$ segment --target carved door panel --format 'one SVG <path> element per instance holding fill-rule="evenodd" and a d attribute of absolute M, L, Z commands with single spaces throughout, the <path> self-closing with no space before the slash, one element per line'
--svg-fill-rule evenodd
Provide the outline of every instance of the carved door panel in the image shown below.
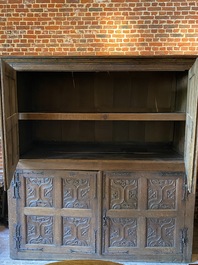
<path fill-rule="evenodd" d="M 16 228 L 14 237 L 15 241 L 15 247 L 18 253 L 26 253 L 34 258 L 35 252 L 38 259 L 40 255 L 48 256 L 48 252 L 51 256 L 56 254 L 71 255 L 96 254 L 97 220 L 98 216 L 95 214 L 97 207 L 97 172 L 69 172 L 61 170 L 59 171 L 24 170 L 16 173 L 18 180 L 18 190 L 13 193 L 18 194 L 17 211 L 18 220 L 17 224 L 13 224 Z"/>
<path fill-rule="evenodd" d="M 185 205 L 183 187 L 183 173 L 174 172 L 170 173 L 162 172 L 105 172 L 103 177 L 104 179 L 103 230 L 103 255 L 119 256 L 125 259 L 131 255 L 135 259 L 141 256 L 141 260 L 156 259 L 155 255 L 159 255 L 162 261 L 175 260 L 181 261 L 185 245 L 181 242 L 186 231 L 184 227 L 184 211 Z"/>

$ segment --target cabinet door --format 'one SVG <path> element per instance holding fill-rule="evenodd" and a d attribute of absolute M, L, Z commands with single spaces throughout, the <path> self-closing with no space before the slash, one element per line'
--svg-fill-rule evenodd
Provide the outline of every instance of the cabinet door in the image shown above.
<path fill-rule="evenodd" d="M 1 60 L 1 69 L 2 89 L 1 98 L 2 120 L 2 132 L 3 150 L 4 170 L 5 184 L 8 189 L 11 181 L 19 159 L 19 151 L 18 128 L 18 113 L 17 100 L 16 77 L 16 71 L 5 62 L 6 61 Z"/>
<path fill-rule="evenodd" d="M 184 217 L 185 203 L 183 199 L 182 189 L 183 185 L 184 173 L 177 172 L 107 172 L 104 175 L 103 233 L 103 255 L 109 257 L 109 256 L 126 259 L 133 258 L 133 260 L 156 261 L 181 261 L 183 257 L 185 245 L 182 244 L 183 236 L 185 232 L 184 223 Z"/>
<path fill-rule="evenodd" d="M 12 212 L 10 212 L 10 226 L 12 242 L 11 243 L 11 254 L 13 258 L 32 259 L 60 259 L 85 257 L 97 254 L 97 240 L 99 236 L 98 226 L 97 203 L 97 173 L 95 172 L 52 170 L 24 170 L 20 172 L 16 171 L 15 177 L 17 184 L 11 189 L 19 189 L 12 192 L 12 205 L 17 205 L 15 211 L 12 206 Z M 16 223 L 11 223 L 14 219 Z M 19 196 L 14 196 L 16 194 Z"/>
<path fill-rule="evenodd" d="M 186 122 L 185 143 L 185 148 L 184 152 L 185 166 L 187 178 L 189 192 L 192 192 L 193 186 L 197 171 L 197 118 L 198 96 L 198 59 L 197 59 L 192 67 L 189 71 L 188 82 L 187 108 L 186 113 Z"/>

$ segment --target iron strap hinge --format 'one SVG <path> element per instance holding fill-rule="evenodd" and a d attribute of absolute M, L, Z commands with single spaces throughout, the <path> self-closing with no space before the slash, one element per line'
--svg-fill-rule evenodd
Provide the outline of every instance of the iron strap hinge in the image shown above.
<path fill-rule="evenodd" d="M 107 211 L 108 210 L 104 209 L 103 214 L 103 227 L 104 227 L 108 225 L 108 221 L 109 217 L 107 215 Z"/>
<path fill-rule="evenodd" d="M 180 241 L 181 248 L 181 252 L 184 253 L 184 249 L 185 249 L 188 243 L 188 229 L 189 228 L 185 227 L 184 228 L 180 230 L 181 236 L 181 243 Z"/>
<path fill-rule="evenodd" d="M 15 234 L 14 238 L 15 242 L 15 248 L 18 252 L 21 251 L 19 252 L 26 251 L 43 251 L 43 248 L 21 248 L 22 240 L 21 229 L 21 225 L 19 224 L 15 224 Z"/>
<path fill-rule="evenodd" d="M 14 238 L 15 242 L 15 250 L 16 248 L 18 252 L 21 246 L 21 242 L 22 238 L 21 233 L 21 225 L 17 224 L 15 226 L 15 234 Z"/>
<path fill-rule="evenodd" d="M 14 178 L 12 182 L 13 192 L 13 197 L 14 199 L 18 199 L 22 198 L 20 196 L 20 191 L 21 181 L 19 179 L 19 174 L 17 171 L 14 175 Z"/>

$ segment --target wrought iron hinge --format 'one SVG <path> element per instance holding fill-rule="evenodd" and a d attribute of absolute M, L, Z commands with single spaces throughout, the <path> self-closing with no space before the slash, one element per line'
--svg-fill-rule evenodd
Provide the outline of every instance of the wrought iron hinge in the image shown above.
<path fill-rule="evenodd" d="M 19 189 L 21 185 L 21 181 L 19 179 L 19 174 L 17 171 L 14 176 L 14 178 L 12 182 L 13 192 L 13 198 L 18 199 L 22 198 L 20 196 L 20 194 Z"/>
<path fill-rule="evenodd" d="M 107 211 L 108 210 L 104 209 L 103 214 L 103 227 L 107 226 L 108 224 L 108 219 L 109 217 L 107 215 Z"/>
<path fill-rule="evenodd" d="M 15 242 L 15 250 L 16 248 L 18 252 L 21 246 L 21 242 L 22 238 L 21 233 L 21 225 L 17 224 L 16 226 L 15 224 L 15 234 L 14 238 Z"/>
<path fill-rule="evenodd" d="M 180 247 L 181 245 L 181 252 L 184 253 L 184 249 L 186 248 L 188 241 L 188 229 L 189 228 L 185 227 L 184 228 L 180 230 L 181 238 Z"/>
<path fill-rule="evenodd" d="M 188 189 L 187 178 L 186 173 L 184 176 L 183 191 L 183 198 L 182 199 L 183 201 L 187 201 L 189 193 Z"/>
<path fill-rule="evenodd" d="M 18 224 L 16 225 L 15 226 L 15 234 L 14 238 L 15 242 L 15 249 L 18 249 L 16 250 L 21 252 L 24 251 L 43 251 L 43 248 L 21 248 L 21 243 L 22 239 L 21 232 L 21 226 L 22 225 Z"/>

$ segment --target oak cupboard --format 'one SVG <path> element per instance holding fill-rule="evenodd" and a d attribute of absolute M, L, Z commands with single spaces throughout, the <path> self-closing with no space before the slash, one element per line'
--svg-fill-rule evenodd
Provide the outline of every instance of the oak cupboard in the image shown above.
<path fill-rule="evenodd" d="M 3 139 L 3 147 L 6 183 L 9 190 L 9 208 L 10 244 L 11 256 L 15 259 L 104 259 L 132 261 L 149 261 L 184 262 L 190 261 L 192 252 L 193 222 L 196 181 L 197 155 L 197 127 L 198 61 L 192 57 L 46 57 L 25 58 L 10 57 L 1 59 L 1 96 Z"/>

